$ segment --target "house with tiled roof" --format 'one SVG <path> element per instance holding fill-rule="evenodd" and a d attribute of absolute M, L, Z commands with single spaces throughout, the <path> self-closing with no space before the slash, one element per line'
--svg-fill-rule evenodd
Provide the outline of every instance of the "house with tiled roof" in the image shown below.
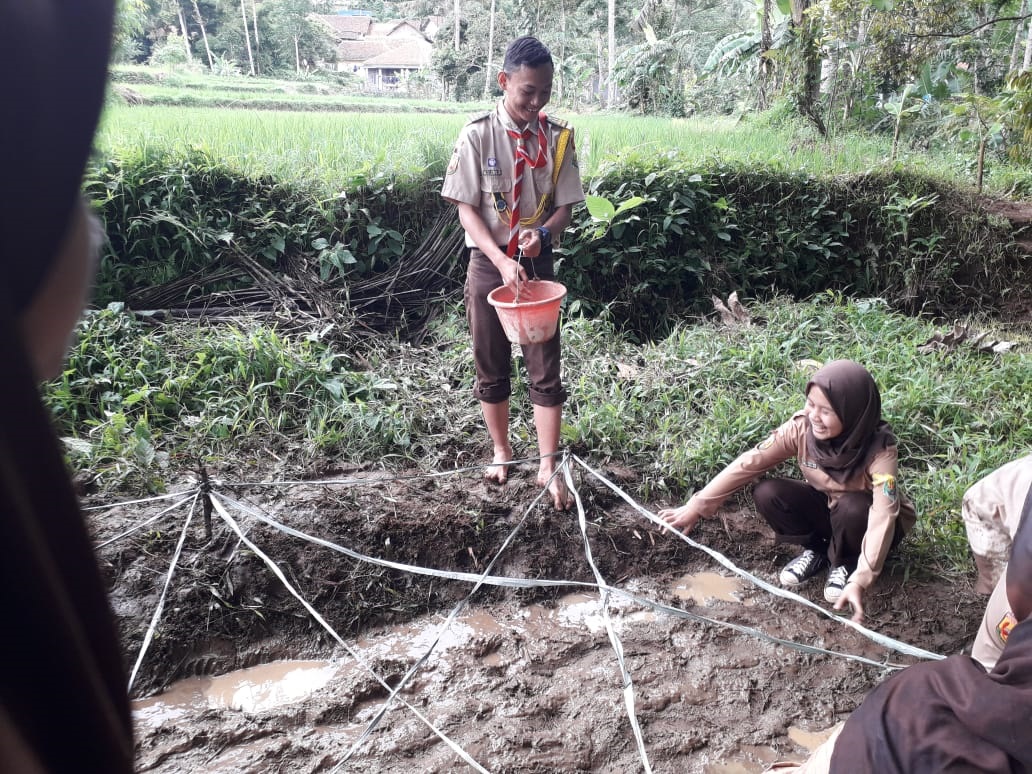
<path fill-rule="evenodd" d="M 349 39 L 353 40 L 360 39 L 368 35 L 374 19 L 370 16 L 361 16 L 328 14 L 326 15 L 317 15 L 317 18 L 329 27 L 334 35 L 340 39 Z"/>
<path fill-rule="evenodd" d="M 315 15 L 314 17 L 328 26 L 337 41 L 335 66 L 337 71 L 352 72 L 363 75 L 368 87 L 377 90 L 395 88 L 406 76 L 430 66 L 432 54 L 432 40 L 413 22 L 402 20 L 378 22 L 369 16 Z"/>

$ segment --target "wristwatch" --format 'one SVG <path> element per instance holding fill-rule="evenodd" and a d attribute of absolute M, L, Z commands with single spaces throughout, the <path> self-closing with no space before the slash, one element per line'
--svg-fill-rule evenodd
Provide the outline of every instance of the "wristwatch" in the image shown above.
<path fill-rule="evenodd" d="M 536 228 L 542 247 L 551 246 L 551 237 L 550 230 L 543 226 Z"/>

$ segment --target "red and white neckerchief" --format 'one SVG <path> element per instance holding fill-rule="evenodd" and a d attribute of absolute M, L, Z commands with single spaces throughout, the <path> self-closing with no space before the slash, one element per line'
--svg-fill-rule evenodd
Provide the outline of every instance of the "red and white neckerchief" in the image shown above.
<path fill-rule="evenodd" d="M 511 129 L 506 130 L 509 136 L 516 141 L 514 161 L 514 181 L 509 224 L 509 235 L 507 247 L 507 254 L 511 259 L 516 254 L 519 238 L 520 214 L 520 201 L 522 193 L 522 184 L 525 165 L 529 164 L 531 168 L 537 168 L 543 166 L 546 160 L 547 139 L 545 133 L 546 116 L 542 111 L 538 117 L 538 151 L 536 159 L 531 157 L 526 148 L 526 140 L 533 135 L 529 127 L 525 128 L 522 132 Z"/>

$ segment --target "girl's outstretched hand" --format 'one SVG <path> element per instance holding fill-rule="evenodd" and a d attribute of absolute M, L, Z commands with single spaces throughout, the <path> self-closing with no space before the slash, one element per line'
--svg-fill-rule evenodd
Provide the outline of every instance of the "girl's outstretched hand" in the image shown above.
<path fill-rule="evenodd" d="M 702 513 L 698 511 L 691 499 L 688 503 L 677 508 L 660 510 L 658 516 L 671 526 L 679 529 L 686 534 L 690 532 L 702 517 Z"/>
<path fill-rule="evenodd" d="M 862 623 L 864 616 L 864 609 L 862 603 L 864 589 L 859 585 L 855 583 L 847 583 L 840 596 L 834 605 L 834 610 L 844 610 L 847 603 L 851 605 L 853 609 L 852 621 L 858 623 Z"/>

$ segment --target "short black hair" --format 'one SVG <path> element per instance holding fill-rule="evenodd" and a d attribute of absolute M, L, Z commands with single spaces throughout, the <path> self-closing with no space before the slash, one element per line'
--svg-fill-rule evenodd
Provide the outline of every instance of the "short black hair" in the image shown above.
<path fill-rule="evenodd" d="M 512 41 L 507 48 L 503 63 L 503 71 L 509 75 L 523 66 L 536 68 L 546 64 L 555 66 L 549 49 L 535 37 L 529 36 L 523 36 Z"/>

